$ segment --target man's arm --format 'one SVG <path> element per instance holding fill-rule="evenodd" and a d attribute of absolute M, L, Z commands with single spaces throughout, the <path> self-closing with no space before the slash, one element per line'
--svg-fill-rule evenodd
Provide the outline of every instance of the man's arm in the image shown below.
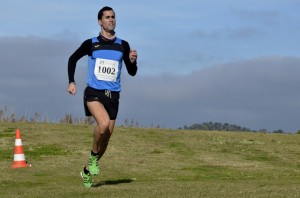
<path fill-rule="evenodd" d="M 136 51 L 131 51 L 128 42 L 127 42 L 123 40 L 122 43 L 123 48 L 124 50 L 123 59 L 126 66 L 128 72 L 131 76 L 135 76 L 137 72 L 137 55 Z"/>
<path fill-rule="evenodd" d="M 75 82 L 74 78 L 76 66 L 77 61 L 90 52 L 92 43 L 90 38 L 89 40 L 84 41 L 78 49 L 69 57 L 68 66 L 68 73 L 69 83 L 74 82 Z"/>
<path fill-rule="evenodd" d="M 89 40 L 84 41 L 78 49 L 69 57 L 68 66 L 68 76 L 69 80 L 68 91 L 70 94 L 75 95 L 76 93 L 76 85 L 74 77 L 75 74 L 76 64 L 79 59 L 88 54 L 89 54 L 91 47 L 91 43 L 92 45 L 91 39 L 87 39 Z"/>

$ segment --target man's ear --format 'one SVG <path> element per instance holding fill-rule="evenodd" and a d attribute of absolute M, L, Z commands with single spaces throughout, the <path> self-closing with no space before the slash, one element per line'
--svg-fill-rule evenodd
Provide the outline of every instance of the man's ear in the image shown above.
<path fill-rule="evenodd" d="M 98 22 L 99 25 L 102 26 L 102 20 L 99 19 Z"/>

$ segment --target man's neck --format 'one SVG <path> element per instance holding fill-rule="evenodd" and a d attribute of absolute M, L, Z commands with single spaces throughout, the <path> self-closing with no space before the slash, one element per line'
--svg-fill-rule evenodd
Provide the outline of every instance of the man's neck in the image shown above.
<path fill-rule="evenodd" d="M 115 32 L 109 32 L 101 31 L 100 34 L 101 36 L 108 40 L 111 40 L 115 38 L 116 36 L 115 37 Z"/>

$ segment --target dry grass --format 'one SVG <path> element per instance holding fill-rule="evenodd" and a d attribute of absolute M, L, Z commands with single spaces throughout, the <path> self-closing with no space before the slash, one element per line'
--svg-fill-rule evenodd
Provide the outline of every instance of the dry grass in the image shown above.
<path fill-rule="evenodd" d="M 300 197 L 300 135 L 294 134 L 281 134 L 259 133 L 191 131 L 156 129 L 148 129 L 117 127 L 110 143 L 108 150 L 100 164 L 101 175 L 93 178 L 98 187 L 89 189 L 83 187 L 79 172 L 88 157 L 91 144 L 91 136 L 92 126 L 56 124 L 20 123 L 1 123 L 0 130 L 0 163 L 0 197 Z M 32 164 L 31 168 L 14 169 L 10 168 L 13 161 L 14 137 L 16 128 L 20 128 L 26 159 Z"/>

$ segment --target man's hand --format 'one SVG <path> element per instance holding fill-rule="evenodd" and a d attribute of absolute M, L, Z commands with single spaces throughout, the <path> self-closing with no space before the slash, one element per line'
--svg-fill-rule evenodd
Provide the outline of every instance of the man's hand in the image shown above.
<path fill-rule="evenodd" d="M 67 91 L 71 94 L 74 95 L 76 94 L 76 84 L 74 82 L 70 82 L 72 83 L 69 83 Z"/>
<path fill-rule="evenodd" d="M 129 56 L 131 63 L 132 63 L 136 62 L 137 58 L 137 51 L 135 50 L 130 50 Z"/>

